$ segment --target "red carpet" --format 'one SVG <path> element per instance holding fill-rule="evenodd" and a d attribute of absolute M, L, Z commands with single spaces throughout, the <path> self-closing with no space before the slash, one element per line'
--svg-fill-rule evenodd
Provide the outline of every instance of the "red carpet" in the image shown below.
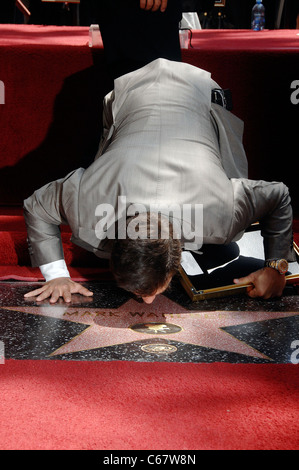
<path fill-rule="evenodd" d="M 0 449 L 38 450 L 51 449 L 64 450 L 74 449 L 83 450 L 106 449 L 137 450 L 162 450 L 231 449 L 235 450 L 254 449 L 299 449 L 299 426 L 298 411 L 299 389 L 299 368 L 295 365 L 275 365 L 189 364 L 112 362 L 16 361 L 10 361 L 0 367 L 1 385 L 1 414 Z"/>

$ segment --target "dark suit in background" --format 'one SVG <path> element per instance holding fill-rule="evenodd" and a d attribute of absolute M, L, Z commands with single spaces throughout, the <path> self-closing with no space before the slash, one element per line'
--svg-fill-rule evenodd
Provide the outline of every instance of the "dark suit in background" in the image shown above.
<path fill-rule="evenodd" d="M 104 48 L 107 60 L 111 73 L 114 78 L 142 67 L 157 58 L 166 58 L 170 60 L 181 61 L 181 53 L 179 39 L 179 23 L 182 17 L 182 9 L 181 0 L 168 0 L 168 5 L 165 12 L 158 11 L 154 12 L 144 10 L 140 8 L 140 0 L 81 0 L 81 22 L 88 24 L 99 24 L 104 44 Z"/>

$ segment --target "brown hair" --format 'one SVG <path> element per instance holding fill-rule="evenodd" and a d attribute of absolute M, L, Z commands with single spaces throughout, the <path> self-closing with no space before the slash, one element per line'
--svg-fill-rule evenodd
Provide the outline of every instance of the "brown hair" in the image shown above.
<path fill-rule="evenodd" d="M 161 216 L 161 214 L 145 213 L 127 219 L 127 237 L 124 239 L 116 239 L 113 248 L 111 256 L 111 269 L 119 286 L 126 290 L 142 296 L 149 296 L 154 294 L 158 289 L 163 287 L 173 275 L 177 273 L 180 265 L 181 255 L 181 241 L 175 237 L 172 225 L 168 218 Z M 132 222 L 138 226 L 138 236 L 135 240 L 128 236 L 129 227 Z"/>

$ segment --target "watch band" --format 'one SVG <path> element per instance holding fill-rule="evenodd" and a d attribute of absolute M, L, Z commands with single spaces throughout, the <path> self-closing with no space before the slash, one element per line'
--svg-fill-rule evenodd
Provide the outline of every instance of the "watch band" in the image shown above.
<path fill-rule="evenodd" d="M 281 274 L 285 274 L 288 270 L 288 262 L 284 259 L 276 259 L 272 260 L 266 260 L 265 263 L 265 267 L 269 267 L 274 269 L 278 271 Z"/>

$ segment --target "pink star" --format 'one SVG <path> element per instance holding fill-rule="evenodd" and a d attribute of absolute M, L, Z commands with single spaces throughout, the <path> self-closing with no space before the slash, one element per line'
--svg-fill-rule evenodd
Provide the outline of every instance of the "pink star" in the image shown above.
<path fill-rule="evenodd" d="M 9 310 L 15 310 L 30 314 L 57 318 L 90 326 L 70 341 L 51 353 L 52 356 L 86 350 L 96 349 L 154 338 L 158 338 L 236 353 L 258 358 L 269 359 L 268 357 L 223 330 L 224 327 L 239 325 L 266 320 L 296 316 L 297 312 L 262 312 L 216 311 L 212 312 L 196 311 L 189 311 L 160 294 L 151 306 L 131 299 L 117 309 L 86 307 L 82 308 L 64 305 L 44 305 L 36 307 L 5 307 Z M 141 323 L 159 323 L 176 325 L 181 330 L 174 333 L 167 333 L 167 328 L 149 329 L 149 334 L 131 329 L 132 326 Z"/>

